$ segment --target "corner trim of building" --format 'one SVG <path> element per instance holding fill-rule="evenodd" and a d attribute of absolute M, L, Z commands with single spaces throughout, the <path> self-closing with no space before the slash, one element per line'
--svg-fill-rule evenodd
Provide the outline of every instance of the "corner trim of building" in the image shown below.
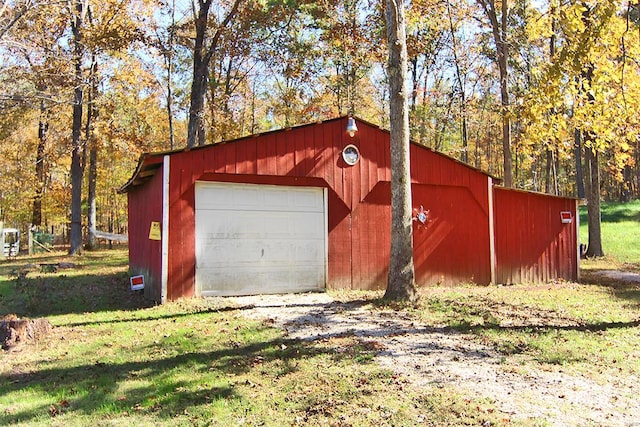
<path fill-rule="evenodd" d="M 490 270 L 490 277 L 491 275 L 490 284 L 496 284 L 496 263 L 495 240 L 494 213 L 494 194 L 493 181 L 492 177 L 488 176 L 487 178 L 488 184 L 488 212 L 489 216 L 488 220 L 489 230 Z"/>
<path fill-rule="evenodd" d="M 579 213 L 580 200 L 576 200 L 575 205 L 575 211 L 574 215 L 575 219 L 574 224 L 575 222 L 576 248 L 576 258 L 577 256 L 576 265 L 576 281 L 580 281 L 581 277 L 580 272 L 581 254 L 580 241 L 580 211 Z"/>
<path fill-rule="evenodd" d="M 328 288 L 329 278 L 329 233 L 329 218 L 328 214 L 329 210 L 328 197 L 328 190 L 325 186 L 323 189 L 324 228 L 324 240 L 325 238 L 324 247 L 324 287 L 323 291 L 325 291 L 325 293 Z"/>
<path fill-rule="evenodd" d="M 162 226 L 161 230 L 162 236 L 161 273 L 161 303 L 164 304 L 167 298 L 168 278 L 168 270 L 169 230 L 169 188 L 170 166 L 170 156 L 166 154 L 163 158 L 163 173 L 162 196 Z"/>

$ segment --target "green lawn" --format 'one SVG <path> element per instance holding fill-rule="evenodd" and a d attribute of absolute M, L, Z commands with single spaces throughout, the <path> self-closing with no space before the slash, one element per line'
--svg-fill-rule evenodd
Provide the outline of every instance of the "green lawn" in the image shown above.
<path fill-rule="evenodd" d="M 635 200 L 627 203 L 603 203 L 601 207 L 602 231 L 602 242 L 605 255 L 615 261 L 623 263 L 631 263 L 640 264 L 640 200 Z M 580 210 L 580 243 L 588 244 L 587 208 L 584 205 Z"/>

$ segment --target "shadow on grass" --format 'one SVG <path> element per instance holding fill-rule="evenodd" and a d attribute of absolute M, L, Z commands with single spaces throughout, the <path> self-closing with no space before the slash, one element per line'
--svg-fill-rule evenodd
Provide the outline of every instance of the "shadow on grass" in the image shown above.
<path fill-rule="evenodd" d="M 0 262 L 0 315 L 15 314 L 21 317 L 39 317 L 53 315 L 120 310 L 134 310 L 148 307 L 153 304 L 146 301 L 141 293 L 130 291 L 127 270 L 127 253 L 125 248 L 116 250 L 88 251 L 80 256 L 71 256 L 63 252 L 58 252 L 6 259 Z M 67 263 L 66 269 L 60 263 Z"/>
<path fill-rule="evenodd" d="M 585 332 L 597 332 L 612 329 L 634 328 L 640 326 L 640 320 L 621 322 L 586 322 L 566 315 L 563 310 L 552 310 L 494 301 L 475 294 L 472 301 L 438 301 L 435 305 L 422 301 L 423 306 L 416 310 L 430 310 L 457 314 L 449 317 L 449 324 L 445 326 L 436 326 L 414 322 L 415 315 L 403 310 L 401 305 L 380 298 L 356 299 L 345 302 L 335 302 L 320 304 L 290 304 L 281 307 L 318 307 L 300 317 L 288 321 L 287 325 L 320 325 L 325 329 L 333 332 L 321 333 L 308 337 L 311 341 L 343 336 L 356 336 L 368 338 L 395 336 L 399 334 L 420 334 L 462 332 L 480 332 L 489 330 L 543 332 L 563 330 Z M 371 305 L 375 310 L 389 308 L 394 310 L 391 314 L 387 312 L 380 317 L 378 329 L 359 329 L 356 315 L 346 329 L 342 330 L 331 327 L 343 322 L 334 317 L 343 313 L 348 319 L 350 311 L 355 311 L 366 305 Z M 474 322 L 472 319 L 483 319 L 482 323 Z M 280 307 L 275 305 L 265 307 Z"/>
<path fill-rule="evenodd" d="M 254 308 L 254 306 L 241 306 L 239 307 L 229 306 L 214 308 L 212 307 L 194 311 L 181 313 L 175 313 L 159 315 L 140 316 L 133 318 L 129 317 L 116 319 L 104 320 L 59 323 L 55 326 L 73 327 L 102 325 L 126 323 L 133 323 L 151 321 L 155 320 L 170 319 L 176 320 L 181 318 L 190 317 L 212 313 L 234 312 L 240 310 L 246 310 Z"/>
<path fill-rule="evenodd" d="M 0 294 L 0 316 L 13 313 L 19 316 L 34 317 L 75 313 L 98 312 L 120 310 L 134 310 L 150 307 L 153 303 L 145 299 L 141 292 L 132 292 L 129 288 L 128 273 L 94 274 L 67 276 L 62 272 L 54 275 L 47 274 L 21 278 L 16 278 L 0 283 L 5 289 Z"/>
<path fill-rule="evenodd" d="M 606 322 L 587 322 L 566 315 L 563 310 L 551 310 L 502 302 L 498 303 L 487 298 L 477 297 L 472 304 L 458 301 L 438 302 L 439 306 L 447 306 L 440 309 L 447 313 L 456 312 L 459 316 L 458 320 L 453 319 L 449 325 L 440 329 L 441 331 L 478 332 L 491 330 L 496 331 L 539 332 L 561 331 L 596 332 L 617 329 L 634 328 L 640 326 L 640 320 L 618 322 L 614 321 Z M 470 319 L 483 319 L 482 323 Z M 432 309 L 439 310 L 437 307 Z"/>
<path fill-rule="evenodd" d="M 44 255 L 40 255 L 36 257 L 30 257 L 26 258 L 22 256 L 13 258 L 7 258 L 0 262 L 0 275 L 9 276 L 13 275 L 17 271 L 29 268 L 29 267 L 44 263 L 59 261 L 64 257 L 60 254 L 46 254 Z"/>
<path fill-rule="evenodd" d="M 142 322 L 154 320 L 171 319 L 177 319 L 214 313 L 235 312 L 255 309 L 256 305 L 247 305 L 239 306 L 229 305 L 219 307 L 213 306 L 200 309 L 195 309 L 192 311 L 180 313 L 175 313 L 159 315 L 141 316 L 133 318 L 124 318 L 118 319 L 64 323 L 57 324 L 57 326 L 75 327 L 82 326 L 102 325 L 135 322 Z M 318 307 L 320 310 L 329 304 L 317 303 L 311 304 L 288 304 L 285 306 L 277 305 L 259 305 L 263 308 L 275 308 L 280 307 L 284 309 L 289 308 L 312 307 Z"/>
<path fill-rule="evenodd" d="M 495 301 L 489 298 L 476 295 L 472 300 L 432 300 L 427 303 L 429 309 L 442 312 L 449 315 L 450 324 L 442 330 L 453 330 L 461 332 L 504 331 L 545 333 L 555 331 L 599 332 L 614 329 L 634 328 L 640 326 L 640 320 L 626 321 L 589 322 L 567 315 L 563 309 L 558 310 L 539 308 L 534 306 Z M 640 298 L 640 295 L 634 293 L 631 298 Z"/>
<path fill-rule="evenodd" d="M 499 331 L 530 332 L 542 333 L 560 331 L 595 332 L 600 332 L 615 329 L 626 329 L 640 327 L 640 320 L 625 322 L 595 322 L 587 324 L 565 325 L 514 325 L 502 326 L 498 324 L 488 324 L 480 325 L 468 323 L 462 323 L 454 327 L 442 328 L 445 330 L 464 332 Z"/>
<path fill-rule="evenodd" d="M 603 203 L 601 207 L 601 219 L 603 223 L 615 223 L 627 221 L 633 221 L 640 222 L 640 201 L 632 201 L 634 202 L 620 203 Z M 580 220 L 582 224 L 587 224 L 587 211 L 586 206 L 580 208 Z"/>
<path fill-rule="evenodd" d="M 616 297 L 630 302 L 636 305 L 640 309 L 640 281 L 635 281 L 636 277 L 640 280 L 640 273 L 621 272 L 627 276 L 620 276 L 621 278 L 612 277 L 607 273 L 611 270 L 601 269 L 595 269 L 582 272 L 581 283 L 588 285 L 594 285 L 608 288 Z M 637 268 L 636 264 L 632 265 Z"/>
<path fill-rule="evenodd" d="M 278 339 L 203 352 L 187 353 L 151 360 L 110 363 L 97 362 L 62 368 L 47 368 L 25 373 L 17 372 L 0 375 L 0 389 L 5 394 L 32 391 L 40 395 L 50 395 L 52 401 L 22 411 L 7 409 L 0 413 L 0 425 L 9 425 L 19 421 L 25 423 L 42 418 L 44 414 L 56 415 L 55 412 L 94 415 L 107 411 L 106 416 L 121 416 L 133 411 L 162 418 L 168 418 L 185 413 L 188 408 L 209 404 L 213 401 L 221 399 L 242 401 L 247 406 L 256 390 L 247 393 L 247 379 L 234 383 L 234 376 L 244 374 L 255 368 L 256 357 L 263 363 L 277 359 L 282 362 L 282 375 L 296 370 L 297 360 L 321 354 L 322 350 L 309 347 L 293 340 Z M 128 381 L 126 392 L 121 390 L 121 385 Z M 65 396 L 62 403 L 55 396 Z M 150 354 L 159 349 L 149 348 Z"/>
<path fill-rule="evenodd" d="M 13 257 L 0 260 L 0 276 L 15 276 L 17 272 L 26 270 L 31 271 L 39 271 L 42 265 L 53 264 L 63 262 L 73 264 L 75 269 L 88 269 L 104 267 L 119 267 L 126 268 L 128 261 L 126 250 L 119 249 L 117 250 L 86 251 L 83 255 L 71 256 L 64 252 L 59 252 L 31 255 L 21 255 L 17 257 Z"/>

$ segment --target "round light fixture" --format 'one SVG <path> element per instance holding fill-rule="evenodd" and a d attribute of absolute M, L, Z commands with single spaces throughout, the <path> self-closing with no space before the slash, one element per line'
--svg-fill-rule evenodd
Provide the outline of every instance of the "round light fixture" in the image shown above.
<path fill-rule="evenodd" d="M 354 144 L 349 144 L 343 149 L 342 156 L 344 160 L 348 165 L 353 166 L 358 162 L 360 158 L 360 154 L 358 149 Z"/>

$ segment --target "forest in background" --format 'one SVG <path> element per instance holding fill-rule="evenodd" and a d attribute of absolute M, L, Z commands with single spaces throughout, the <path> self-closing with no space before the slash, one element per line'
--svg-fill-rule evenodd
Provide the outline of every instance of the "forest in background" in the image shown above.
<path fill-rule="evenodd" d="M 107 231 L 127 232 L 126 196 L 116 191 L 131 176 L 140 154 L 224 141 L 255 133 L 351 114 L 389 128 L 384 2 L 361 0 L 171 0 L 161 1 L 139 0 L 6 0 L 0 4 L 0 222 L 25 229 L 30 224 L 66 233 L 71 222 L 72 177 L 83 179 L 81 197 L 84 218 L 74 223 Z M 406 2 L 409 60 L 411 139 L 500 177 L 513 187 L 567 196 L 588 197 L 591 190 L 604 200 L 623 201 L 640 197 L 640 4 L 630 1 L 420 0 Z M 200 110 L 193 105 L 196 70 L 203 53 L 207 62 L 199 91 L 204 96 Z M 190 132 L 191 115 L 200 121 L 200 127 Z"/>

